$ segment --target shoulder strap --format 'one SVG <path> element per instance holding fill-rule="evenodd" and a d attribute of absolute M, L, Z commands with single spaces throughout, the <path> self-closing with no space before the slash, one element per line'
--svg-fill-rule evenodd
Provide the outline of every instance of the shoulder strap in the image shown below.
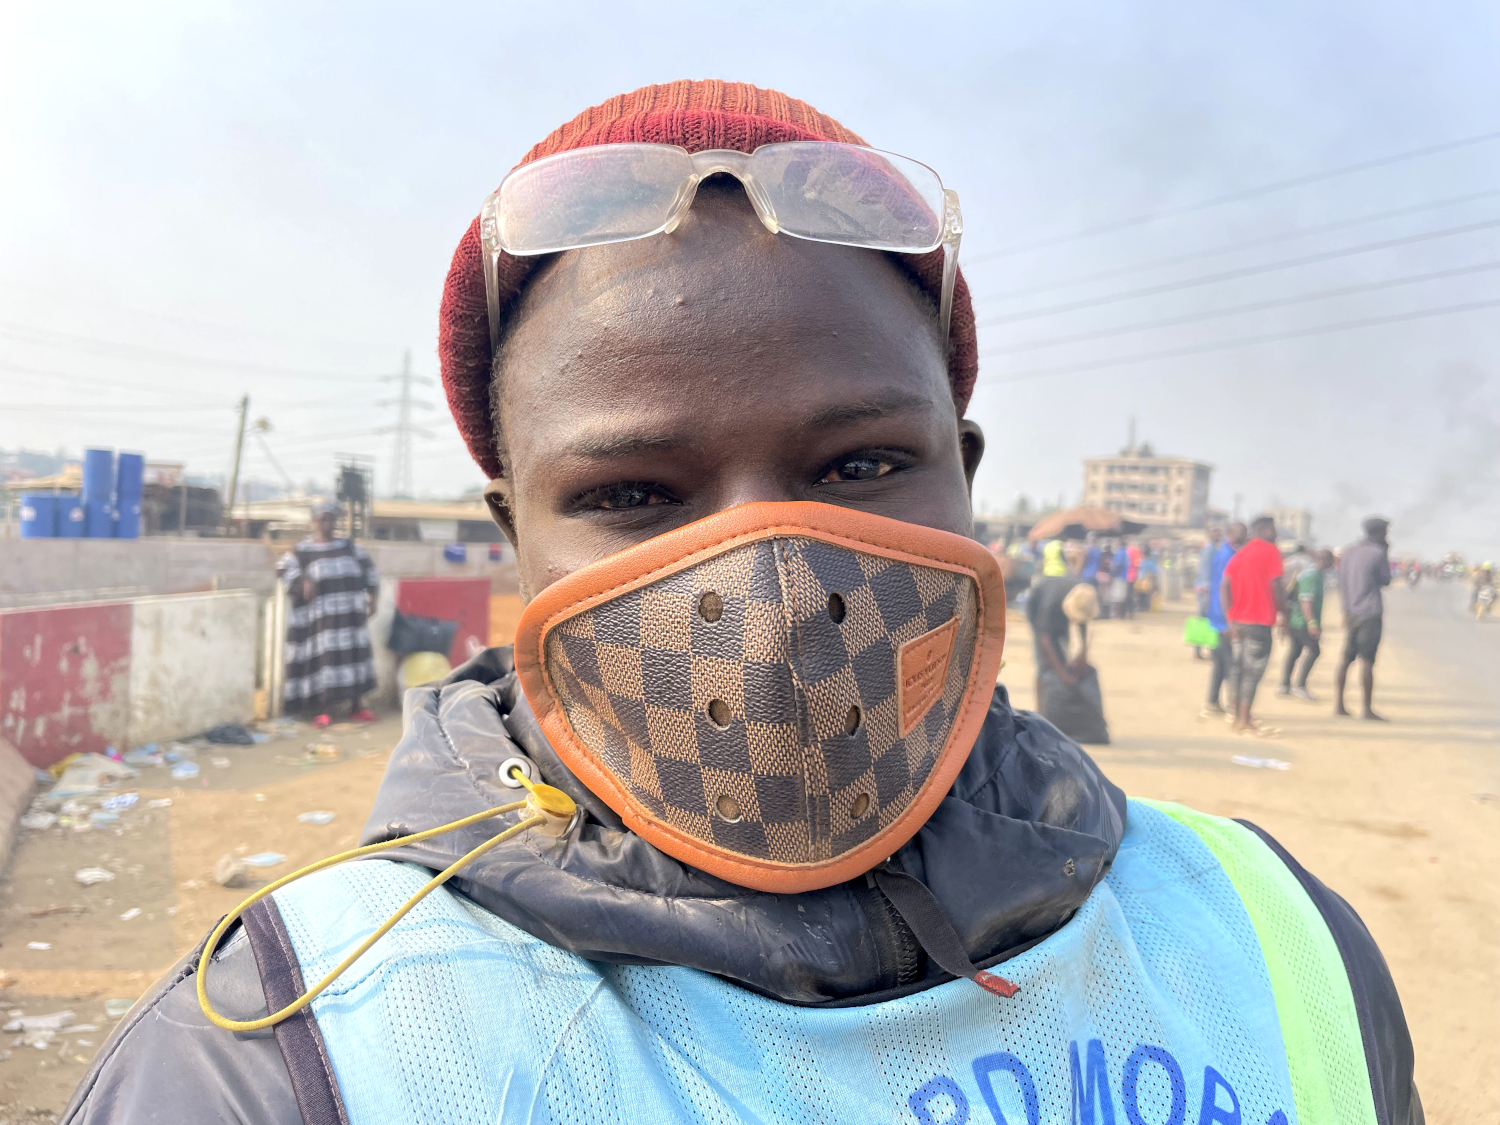
<path fill-rule="evenodd" d="M 1338 1122 L 1342 1125 L 1386 1125 L 1376 1114 L 1372 1088 L 1372 1072 L 1366 1058 L 1359 1015 L 1344 962 L 1327 923 L 1294 874 L 1253 831 L 1233 821 L 1203 814 L 1169 802 L 1143 801 L 1194 832 L 1216 858 L 1241 899 L 1261 946 L 1277 1009 L 1299 1122 Z"/>

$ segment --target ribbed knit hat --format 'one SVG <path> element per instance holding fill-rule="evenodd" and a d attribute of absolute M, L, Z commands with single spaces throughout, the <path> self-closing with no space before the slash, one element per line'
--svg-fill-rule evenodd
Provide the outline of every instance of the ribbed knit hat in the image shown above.
<path fill-rule="evenodd" d="M 834 120 L 801 101 L 747 84 L 705 79 L 647 86 L 586 110 L 530 149 L 521 164 L 564 151 L 607 143 L 648 142 L 679 145 L 691 152 L 713 149 L 732 149 L 748 153 L 765 144 L 799 140 L 825 140 L 862 145 L 866 142 Z M 491 350 L 478 216 L 458 244 L 444 286 L 439 325 L 439 350 L 443 382 L 452 414 L 473 458 L 490 479 L 501 476 L 490 397 Z M 949 378 L 960 413 L 966 407 L 977 375 L 977 345 L 974 316 L 966 283 L 960 271 L 955 287 L 950 334 Z M 941 293 L 943 254 L 941 249 L 925 255 L 891 254 L 892 259 L 909 272 L 936 301 Z M 539 258 L 502 255 L 498 269 L 502 311 L 520 290 Z"/>

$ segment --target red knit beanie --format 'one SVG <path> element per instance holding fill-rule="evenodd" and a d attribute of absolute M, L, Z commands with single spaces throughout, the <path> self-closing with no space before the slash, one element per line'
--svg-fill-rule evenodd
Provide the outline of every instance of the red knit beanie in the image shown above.
<path fill-rule="evenodd" d="M 825 140 L 864 145 L 858 136 L 805 103 L 776 92 L 741 83 L 707 80 L 648 86 L 587 109 L 531 149 L 520 163 L 569 150 L 607 143 L 648 142 L 679 145 L 691 152 L 713 149 L 732 149 L 749 153 L 763 144 L 799 140 Z M 490 479 L 501 476 L 490 397 L 491 350 L 478 216 L 458 244 L 446 279 L 440 313 L 439 350 L 443 382 L 452 414 L 473 458 Z M 967 405 L 977 374 L 975 321 L 966 283 L 961 272 L 956 281 L 952 313 L 949 378 L 960 414 Z M 941 249 L 925 255 L 891 254 L 937 301 L 941 293 L 943 254 Z M 502 311 L 519 291 L 539 258 L 501 254 L 498 273 Z"/>

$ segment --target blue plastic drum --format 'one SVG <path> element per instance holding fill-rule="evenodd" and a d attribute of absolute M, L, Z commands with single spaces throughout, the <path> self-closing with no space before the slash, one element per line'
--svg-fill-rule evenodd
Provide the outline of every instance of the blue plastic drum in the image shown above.
<path fill-rule="evenodd" d="M 141 454 L 121 453 L 118 458 L 115 499 L 116 515 L 116 534 L 118 538 L 131 539 L 140 537 L 141 503 L 143 490 L 144 458 Z"/>
<path fill-rule="evenodd" d="M 85 529 L 85 513 L 80 496 L 56 496 L 56 517 L 57 521 L 56 536 L 70 538 L 82 537 Z"/>
<path fill-rule="evenodd" d="M 58 496 L 43 494 L 23 494 L 21 499 L 20 520 L 20 536 L 24 539 L 56 537 L 57 532 L 57 518 Z"/>

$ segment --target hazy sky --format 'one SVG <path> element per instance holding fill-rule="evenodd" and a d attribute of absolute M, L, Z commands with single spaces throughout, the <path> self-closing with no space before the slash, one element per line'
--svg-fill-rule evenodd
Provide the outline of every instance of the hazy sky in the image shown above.
<path fill-rule="evenodd" d="M 131 446 L 211 475 L 227 469 L 239 394 L 274 426 L 265 442 L 294 479 L 329 478 L 334 450 L 377 454 L 389 474 L 389 375 L 410 347 L 416 371 L 435 376 L 436 309 L 448 258 L 479 203 L 530 144 L 584 107 L 645 82 L 717 76 L 779 88 L 834 115 L 875 144 L 931 163 L 964 198 L 964 258 L 982 323 L 980 388 L 970 409 L 990 438 L 976 505 L 999 511 L 1024 494 L 1078 500 L 1082 458 L 1122 446 L 1130 417 L 1158 450 L 1214 463 L 1213 503 L 1312 507 L 1319 539 L 1342 542 L 1369 510 L 1392 515 L 1397 547 L 1500 555 L 1500 136 L 1333 177 L 1320 173 L 1500 132 L 1500 5 L 1484 0 L 1428 5 L 1361 0 L 1347 3 L 891 4 L 874 3 L 405 5 L 8 3 L 0 18 L 0 447 Z M 480 483 L 433 386 L 424 390 L 433 438 L 417 444 L 417 490 L 447 496 Z M 279 479 L 259 444 L 249 444 L 246 470 L 259 480 Z M 1314 181 L 1196 209 L 1197 204 L 1313 175 Z"/>

